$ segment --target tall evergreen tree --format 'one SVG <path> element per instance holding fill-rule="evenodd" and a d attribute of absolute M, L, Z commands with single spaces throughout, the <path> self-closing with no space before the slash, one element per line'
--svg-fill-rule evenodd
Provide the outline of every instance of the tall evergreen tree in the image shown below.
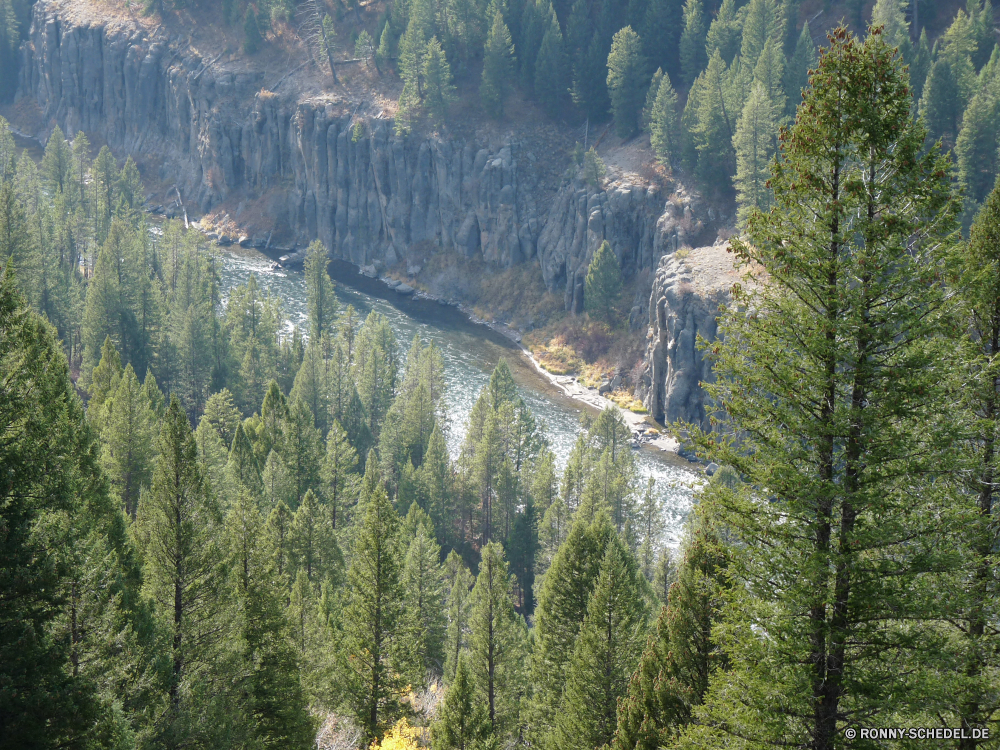
<path fill-rule="evenodd" d="M 612 531 L 606 513 L 593 521 L 578 514 L 565 541 L 560 547 L 542 581 L 535 616 L 534 648 L 532 655 L 532 681 L 535 690 L 530 725 L 532 737 L 546 747 L 558 747 L 556 728 L 558 707 L 561 699 L 568 664 L 585 617 L 593 586 Z"/>
<path fill-rule="evenodd" d="M 414 645 L 414 684 L 423 685 L 428 675 L 441 674 L 443 669 L 445 630 L 444 592 L 440 562 L 440 548 L 434 539 L 433 529 L 421 524 L 410 542 L 405 558 L 402 578 L 404 591 L 405 610 Z"/>
<path fill-rule="evenodd" d="M 614 326 L 619 316 L 618 308 L 622 292 L 622 279 L 620 266 L 617 256 L 605 239 L 595 252 L 588 267 L 585 283 L 584 308 L 594 318 Z"/>
<path fill-rule="evenodd" d="M 181 742 L 176 733 L 185 731 L 187 713 L 197 708 L 188 704 L 191 684 L 212 662 L 220 637 L 219 611 L 225 599 L 221 589 L 223 552 L 217 534 L 222 522 L 219 511 L 207 493 L 197 462 L 197 450 L 186 415 L 176 398 L 172 398 L 161 428 L 150 491 L 141 498 L 138 512 L 139 536 L 143 542 L 145 561 L 145 585 L 169 636 L 169 659 L 171 664 L 168 685 L 172 742 Z"/>
<path fill-rule="evenodd" d="M 436 720 L 431 727 L 432 749 L 437 750 L 474 750 L 486 737 L 486 720 L 484 706 L 477 700 L 476 689 L 467 658 L 464 653 L 459 653 L 454 675 Z"/>
<path fill-rule="evenodd" d="M 710 58 L 717 49 L 727 65 L 731 65 L 734 59 L 740 52 L 740 48 L 742 35 L 741 20 L 738 16 L 734 0 L 724 0 L 709 27 L 705 42 L 706 54 Z"/>
<path fill-rule="evenodd" d="M 512 578 L 508 573 L 502 547 L 497 542 L 490 542 L 483 550 L 479 574 L 473 591 L 470 618 L 471 636 L 469 654 L 471 670 L 474 676 L 478 700 L 486 709 L 486 721 L 491 736 L 501 741 L 516 729 L 519 715 L 517 695 L 520 681 L 521 663 L 525 655 L 522 651 L 520 626 L 512 602 Z"/>
<path fill-rule="evenodd" d="M 305 272 L 307 295 L 307 310 L 310 340 L 317 343 L 325 336 L 333 338 L 337 307 L 334 285 L 327 271 L 329 260 L 324 246 L 316 239 L 307 248 Z"/>
<path fill-rule="evenodd" d="M 455 90 L 452 80 L 451 68 L 444 51 L 435 36 L 428 42 L 423 62 L 423 76 L 425 84 L 425 105 L 432 121 L 437 124 L 444 123 L 447 113 L 448 107 L 455 98 Z"/>
<path fill-rule="evenodd" d="M 102 448 L 101 463 L 118 495 L 127 514 L 134 520 L 140 494 L 143 488 L 148 487 L 152 471 L 154 422 L 152 410 L 130 363 L 125 369 L 113 394 L 103 403 L 103 411 L 101 436 Z"/>
<path fill-rule="evenodd" d="M 731 734 L 761 746 L 799 741 L 819 750 L 838 746 L 844 711 L 890 713 L 905 700 L 907 689 L 890 655 L 913 644 L 898 623 L 927 615 L 929 603 L 911 593 L 924 572 L 940 564 L 933 530 L 939 522 L 934 489 L 920 478 L 940 471 L 938 445 L 950 442 L 934 419 L 946 380 L 941 373 L 942 291 L 934 282 L 940 249 L 950 243 L 956 209 L 948 179 L 948 165 L 938 149 L 923 153 L 924 129 L 911 119 L 906 74 L 877 29 L 860 45 L 843 27 L 834 33 L 771 177 L 779 210 L 750 218 L 748 241 L 735 243 L 739 256 L 767 270 L 768 284 L 739 298 L 759 314 L 725 316 L 715 367 L 719 385 L 708 387 L 741 435 L 740 446 L 703 442 L 714 461 L 732 466 L 748 483 L 713 498 L 723 523 L 738 534 L 738 586 L 724 613 L 723 646 L 733 668 L 712 682 L 692 738 Z M 751 488 L 765 487 L 775 502 L 760 503 Z M 915 492 L 924 500 L 918 507 L 910 501 Z"/>
<path fill-rule="evenodd" d="M 562 32 L 554 10 L 549 13 L 547 23 L 536 60 L 534 72 L 534 87 L 535 97 L 542 105 L 550 116 L 555 117 L 561 113 L 567 101 L 569 88 L 569 61 Z"/>
<path fill-rule="evenodd" d="M 733 142 L 736 153 L 737 170 L 734 182 L 737 191 L 738 219 L 742 224 L 756 211 L 766 212 L 771 206 L 773 195 L 768 185 L 770 173 L 770 162 L 775 151 L 776 107 L 763 85 L 756 81 L 739 120 Z"/>
<path fill-rule="evenodd" d="M 1000 710 L 996 698 L 997 670 L 996 649 L 997 631 L 990 623 L 989 613 L 997 600 L 994 551 L 998 534 L 995 511 L 997 500 L 997 433 L 1000 402 L 997 390 L 996 354 L 1000 348 L 1000 289 L 997 284 L 1000 256 L 1000 185 L 998 181 L 972 225 L 970 241 L 963 254 L 964 273 L 961 287 L 972 334 L 971 369 L 974 374 L 972 382 L 963 389 L 973 424 L 968 448 L 969 470 L 965 495 L 973 513 L 963 525 L 964 544 L 958 613 L 953 617 L 955 642 L 949 651 L 958 657 L 942 670 L 950 677 L 945 688 L 948 708 L 969 736 L 959 742 L 959 747 L 972 749 L 980 746 L 971 732 L 989 725 Z"/>
<path fill-rule="evenodd" d="M 616 131 L 619 136 L 625 138 L 641 130 L 641 109 L 645 94 L 646 65 L 639 36 L 630 26 L 626 26 L 614 35 L 610 52 L 607 59 L 607 85 L 609 90 Z"/>
<path fill-rule="evenodd" d="M 786 102 L 786 115 L 793 117 L 796 109 L 802 99 L 802 92 L 808 83 L 808 73 L 815 65 L 817 60 L 815 46 L 812 41 L 807 22 L 806 22 L 795 46 L 794 52 L 789 59 L 784 72 L 784 79 Z"/>
<path fill-rule="evenodd" d="M 343 527 L 345 511 L 354 499 L 354 490 L 356 482 L 358 461 L 356 452 L 347 439 L 346 433 L 335 420 L 328 434 L 326 453 L 321 469 L 322 493 L 330 513 L 332 529 L 336 530 L 339 522 Z"/>
<path fill-rule="evenodd" d="M 706 31 L 703 6 L 700 0 L 685 0 L 683 13 L 684 23 L 684 29 L 680 38 L 680 58 L 682 81 L 690 87 L 707 63 L 705 48 Z"/>
<path fill-rule="evenodd" d="M 499 120 L 504 114 L 504 103 L 514 70 L 514 49 L 510 33 L 500 12 L 495 12 L 484 50 L 484 60 L 480 96 L 488 115 Z"/>
<path fill-rule="evenodd" d="M 588 606 L 587 613 L 570 662 L 557 724 L 560 747 L 586 749 L 605 746 L 612 740 L 616 726 L 618 701 L 626 694 L 630 678 L 638 662 L 639 652 L 646 635 L 648 613 L 641 589 L 639 572 L 636 563 L 618 537 L 613 535 L 606 549 Z"/>
<path fill-rule="evenodd" d="M 619 705 L 616 732 L 610 750 L 654 750 L 671 744 L 692 719 L 692 709 L 702 703 L 712 673 L 724 664 L 724 657 L 712 635 L 712 626 L 718 622 L 723 599 L 727 556 L 718 533 L 704 512 L 698 509 L 686 531 L 677 583 L 663 599 L 664 603 L 638 664 L 630 680 L 627 694 Z"/>
<path fill-rule="evenodd" d="M 406 662 L 401 650 L 404 646 L 401 629 L 403 615 L 402 560 L 398 538 L 399 519 L 382 484 L 376 456 L 372 454 L 368 457 L 359 505 L 363 515 L 358 521 L 348 576 L 348 597 L 344 615 L 346 641 L 349 651 L 350 678 L 353 686 L 350 698 L 354 714 L 367 739 L 372 740 L 382 735 L 402 713 L 400 701 L 405 685 L 401 668 Z"/>
<path fill-rule="evenodd" d="M 747 10 L 742 30 L 742 37 L 740 53 L 742 63 L 753 69 L 768 42 L 773 42 L 779 51 L 783 48 L 781 16 L 776 0 L 752 0 L 747 6 Z"/>
<path fill-rule="evenodd" d="M 470 594 L 476 579 L 458 555 L 453 550 L 449 555 L 449 561 L 454 557 L 456 568 L 448 598 L 448 622 L 445 637 L 445 658 L 444 675 L 447 681 L 455 680 L 457 666 L 463 652 L 469 645 L 469 621 L 471 602 Z"/>

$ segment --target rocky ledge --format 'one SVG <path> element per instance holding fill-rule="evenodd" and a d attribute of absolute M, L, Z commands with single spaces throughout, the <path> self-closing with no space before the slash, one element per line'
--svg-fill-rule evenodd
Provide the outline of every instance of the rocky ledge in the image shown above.
<path fill-rule="evenodd" d="M 649 306 L 648 343 L 644 363 L 644 375 L 635 395 L 642 399 L 651 416 L 668 424 L 689 423 L 707 427 L 706 396 L 699 383 L 715 380 L 710 365 L 703 357 L 697 343 L 700 336 L 707 341 L 716 340 L 720 307 L 730 304 L 730 288 L 739 278 L 725 243 L 678 252 L 661 258 L 654 277 Z"/>

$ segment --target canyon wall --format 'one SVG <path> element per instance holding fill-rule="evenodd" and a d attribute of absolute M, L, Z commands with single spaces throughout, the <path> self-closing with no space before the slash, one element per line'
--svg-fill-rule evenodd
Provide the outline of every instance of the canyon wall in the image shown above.
<path fill-rule="evenodd" d="M 94 22 L 80 21 L 61 0 L 40 0 L 35 4 L 30 39 L 23 45 L 19 95 L 33 99 L 44 116 L 43 132 L 58 124 L 69 136 L 80 129 L 105 139 L 116 155 L 140 154 L 157 158 L 160 178 L 176 183 L 185 203 L 206 212 L 228 198 L 267 196 L 281 207 L 272 223 L 283 221 L 293 240 L 301 245 L 319 237 L 333 256 L 361 265 L 373 263 L 419 265 L 431 253 L 452 252 L 471 257 L 477 253 L 499 269 L 537 258 L 548 290 L 563 293 L 568 310 L 582 309 L 583 279 L 592 253 L 606 238 L 619 257 L 626 276 L 650 267 L 701 231 L 696 199 L 682 192 L 668 196 L 662 188 L 618 179 L 602 190 L 589 189 L 577 179 L 544 174 L 532 143 L 513 133 L 495 143 L 422 135 L 396 137 L 391 119 L 356 118 L 349 103 L 329 96 L 302 99 L 289 84 L 272 93 L 266 86 L 275 76 L 242 64 L 204 59 L 181 38 L 125 20 Z"/>
<path fill-rule="evenodd" d="M 643 378 L 636 391 L 651 415 L 668 423 L 685 422 L 708 428 L 709 401 L 700 383 L 715 381 L 710 365 L 703 357 L 697 339 L 712 341 L 717 338 L 720 307 L 730 304 L 730 288 L 738 278 L 724 243 L 663 256 L 656 271 L 650 296 L 648 339 Z"/>
<path fill-rule="evenodd" d="M 133 154 L 166 185 L 175 184 L 186 205 L 206 212 L 224 202 L 265 200 L 272 210 L 251 217 L 262 237 L 279 226 L 299 247 L 319 237 L 332 255 L 359 265 L 419 266 L 435 253 L 478 255 L 498 269 L 537 259 L 547 289 L 563 294 L 567 310 L 581 311 L 586 270 L 595 249 L 606 239 L 620 259 L 626 278 L 646 269 L 657 269 L 648 308 L 650 340 L 638 393 L 656 418 L 701 422 L 705 419 L 704 396 L 698 384 L 712 375 L 694 345 L 697 334 L 714 337 L 719 289 L 692 291 L 689 266 L 675 251 L 695 241 L 705 228 L 700 216 L 711 212 L 678 184 L 665 188 L 629 178 L 612 179 L 602 190 L 589 187 L 571 173 L 556 175 L 541 165 L 544 146 L 514 132 L 493 141 L 424 135 L 397 136 L 391 119 L 356 115 L 359 107 L 332 94 L 307 98 L 245 62 L 219 62 L 221 56 L 206 59 L 181 37 L 127 20 L 86 20 L 69 0 L 40 0 L 35 4 L 30 39 L 23 45 L 18 95 L 34 102 L 42 116 L 38 136 L 44 138 L 57 124 L 69 135 L 81 130 L 106 141 L 117 157 Z M 632 325 L 641 324 L 647 307 L 644 299 L 632 309 Z"/>

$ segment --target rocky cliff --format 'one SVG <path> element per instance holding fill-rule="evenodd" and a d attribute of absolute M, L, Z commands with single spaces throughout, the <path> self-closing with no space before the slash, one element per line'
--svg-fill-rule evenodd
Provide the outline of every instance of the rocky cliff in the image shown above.
<path fill-rule="evenodd" d="M 576 179 L 548 173 L 540 164 L 537 145 L 515 133 L 492 140 L 444 138 L 433 135 L 395 136 L 392 122 L 377 115 L 358 117 L 353 103 L 333 93 L 304 97 L 288 84 L 275 93 L 272 77 L 244 62 L 207 60 L 179 36 L 132 21 L 82 20 L 69 0 L 40 0 L 35 4 L 30 39 L 23 45 L 19 95 L 31 98 L 43 113 L 43 133 L 58 124 L 69 135 L 81 129 L 105 139 L 116 155 L 151 154 L 160 162 L 159 178 L 175 182 L 186 203 L 206 212 L 228 198 L 266 196 L 277 207 L 261 230 L 266 233 L 280 223 L 298 244 L 319 237 L 335 256 L 361 265 L 372 263 L 419 265 L 431 252 L 477 254 L 500 269 L 537 258 L 548 290 L 564 293 L 567 309 L 582 309 L 583 278 L 592 253 L 603 240 L 609 240 L 627 276 L 654 265 L 703 230 L 696 198 L 673 186 L 667 189 L 622 176 L 601 190 L 589 189 Z"/>
<path fill-rule="evenodd" d="M 655 274 L 649 305 L 648 344 L 644 362 L 644 373 L 638 392 L 650 414 L 668 423 L 686 422 L 707 427 L 706 396 L 699 383 L 714 381 L 710 365 L 704 359 L 697 343 L 699 336 L 710 342 L 717 337 L 717 320 L 721 306 L 729 305 L 731 285 L 739 279 L 724 243 L 662 256 Z"/>

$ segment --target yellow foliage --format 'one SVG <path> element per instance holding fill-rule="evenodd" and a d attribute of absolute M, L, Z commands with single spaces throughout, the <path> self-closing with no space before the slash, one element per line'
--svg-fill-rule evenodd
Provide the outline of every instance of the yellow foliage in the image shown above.
<path fill-rule="evenodd" d="M 378 741 L 371 742 L 370 750 L 417 750 L 418 746 L 417 739 L 421 733 L 420 728 L 411 727 L 406 718 L 401 718 L 385 737 L 380 745 Z"/>

